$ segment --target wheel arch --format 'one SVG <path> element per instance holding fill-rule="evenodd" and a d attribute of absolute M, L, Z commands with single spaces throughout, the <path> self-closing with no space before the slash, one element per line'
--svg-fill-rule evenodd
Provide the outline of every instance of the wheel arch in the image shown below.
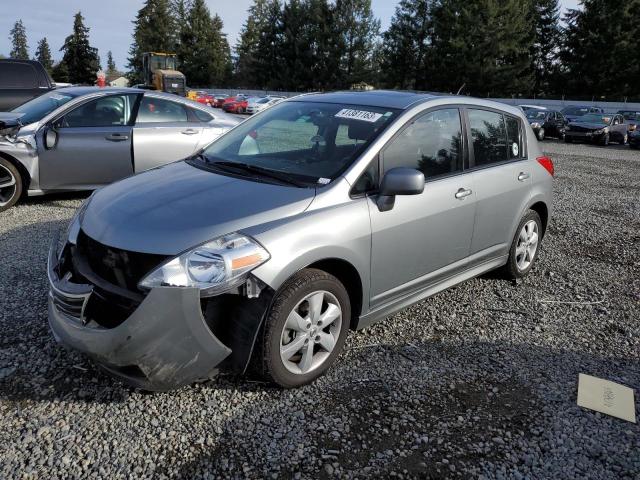
<path fill-rule="evenodd" d="M 542 238 L 544 238 L 545 232 L 546 234 L 549 218 L 549 210 L 545 202 L 541 201 L 537 201 L 530 206 L 529 209 L 534 210 L 540 217 L 542 224 Z"/>
<path fill-rule="evenodd" d="M 316 261 L 306 266 L 305 268 L 313 268 L 324 271 L 337 278 L 344 286 L 349 296 L 351 307 L 350 329 L 355 330 L 362 311 L 363 295 L 363 287 L 361 278 L 357 269 L 349 262 L 343 259 L 337 258 L 328 258 Z"/>
<path fill-rule="evenodd" d="M 0 152 L 0 157 L 9 162 L 17 169 L 21 177 L 23 185 L 23 195 L 25 195 L 30 185 L 31 181 L 31 176 L 28 171 L 26 167 L 16 158 L 4 152 Z"/>

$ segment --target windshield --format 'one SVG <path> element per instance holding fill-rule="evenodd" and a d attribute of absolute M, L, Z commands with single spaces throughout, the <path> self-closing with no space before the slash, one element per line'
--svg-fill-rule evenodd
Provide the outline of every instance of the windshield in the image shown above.
<path fill-rule="evenodd" d="M 214 166 L 216 162 L 244 164 L 289 176 L 296 180 L 312 184 L 326 184 L 340 175 L 397 115 L 398 110 L 386 108 L 296 101 L 280 103 L 259 116 L 250 118 L 203 150 L 201 160 Z"/>
<path fill-rule="evenodd" d="M 562 111 L 563 114 L 568 115 L 580 116 L 585 114 L 589 112 L 589 108 L 587 107 L 568 107 L 563 110 Z"/>
<path fill-rule="evenodd" d="M 542 111 L 530 110 L 526 112 L 527 119 L 543 120 L 547 117 L 547 112 Z"/>
<path fill-rule="evenodd" d="M 20 117 L 21 124 L 25 125 L 36 122 L 77 96 L 75 95 L 61 91 L 52 91 L 35 98 L 13 109 L 12 112 L 25 114 Z"/>
<path fill-rule="evenodd" d="M 258 104 L 263 104 L 267 103 L 272 100 L 269 98 L 262 98 L 257 101 Z"/>
<path fill-rule="evenodd" d="M 579 119 L 581 123 L 582 122 L 586 123 L 590 123 L 609 124 L 611 120 L 611 116 L 605 116 L 597 114 L 589 114 L 583 116 Z"/>

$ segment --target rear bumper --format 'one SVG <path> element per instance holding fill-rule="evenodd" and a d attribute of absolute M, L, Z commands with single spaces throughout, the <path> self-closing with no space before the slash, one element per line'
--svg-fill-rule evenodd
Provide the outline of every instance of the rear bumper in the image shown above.
<path fill-rule="evenodd" d="M 48 270 L 50 286 L 48 309 L 49 324 L 56 340 L 91 357 L 109 371 L 134 386 L 153 391 L 165 391 L 200 380 L 209 378 L 217 373 L 216 367 L 232 352 L 209 330 L 202 313 L 199 290 L 191 288 L 156 288 L 151 290 L 136 310 L 121 324 L 114 328 L 105 328 L 93 323 L 87 324 L 83 322 L 83 305 L 92 293 L 93 286 L 73 284 L 64 279 L 59 279 L 56 273 L 57 258 L 55 244 L 49 254 Z M 77 307 L 74 311 L 74 300 Z"/>

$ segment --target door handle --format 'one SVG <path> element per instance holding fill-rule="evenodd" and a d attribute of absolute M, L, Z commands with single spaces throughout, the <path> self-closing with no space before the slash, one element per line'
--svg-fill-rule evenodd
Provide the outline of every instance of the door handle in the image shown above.
<path fill-rule="evenodd" d="M 455 194 L 455 198 L 461 200 L 472 194 L 472 190 L 470 189 L 460 188 Z"/>
<path fill-rule="evenodd" d="M 181 133 L 185 135 L 193 135 L 198 133 L 198 131 L 194 129 L 186 129 L 188 130 L 183 130 Z"/>
<path fill-rule="evenodd" d="M 531 177 L 529 173 L 521 172 L 518 176 L 518 181 L 523 182 Z"/>
<path fill-rule="evenodd" d="M 116 142 L 121 141 L 125 141 L 129 139 L 129 135 L 116 134 L 112 134 L 105 137 L 105 139 L 109 141 L 114 141 Z"/>

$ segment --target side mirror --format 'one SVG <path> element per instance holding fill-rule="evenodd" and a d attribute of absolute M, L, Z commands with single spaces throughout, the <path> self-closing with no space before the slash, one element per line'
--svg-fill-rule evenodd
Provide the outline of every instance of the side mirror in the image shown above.
<path fill-rule="evenodd" d="M 377 204 L 379 211 L 383 212 L 391 210 L 395 203 L 395 197 L 398 195 L 415 195 L 420 194 L 424 191 L 425 179 L 424 174 L 418 170 L 412 168 L 398 167 L 390 170 L 385 174 L 381 182 Z"/>
<path fill-rule="evenodd" d="M 49 150 L 55 148 L 57 144 L 58 140 L 58 132 L 52 127 L 47 127 L 44 133 L 44 143 L 45 149 Z"/>

